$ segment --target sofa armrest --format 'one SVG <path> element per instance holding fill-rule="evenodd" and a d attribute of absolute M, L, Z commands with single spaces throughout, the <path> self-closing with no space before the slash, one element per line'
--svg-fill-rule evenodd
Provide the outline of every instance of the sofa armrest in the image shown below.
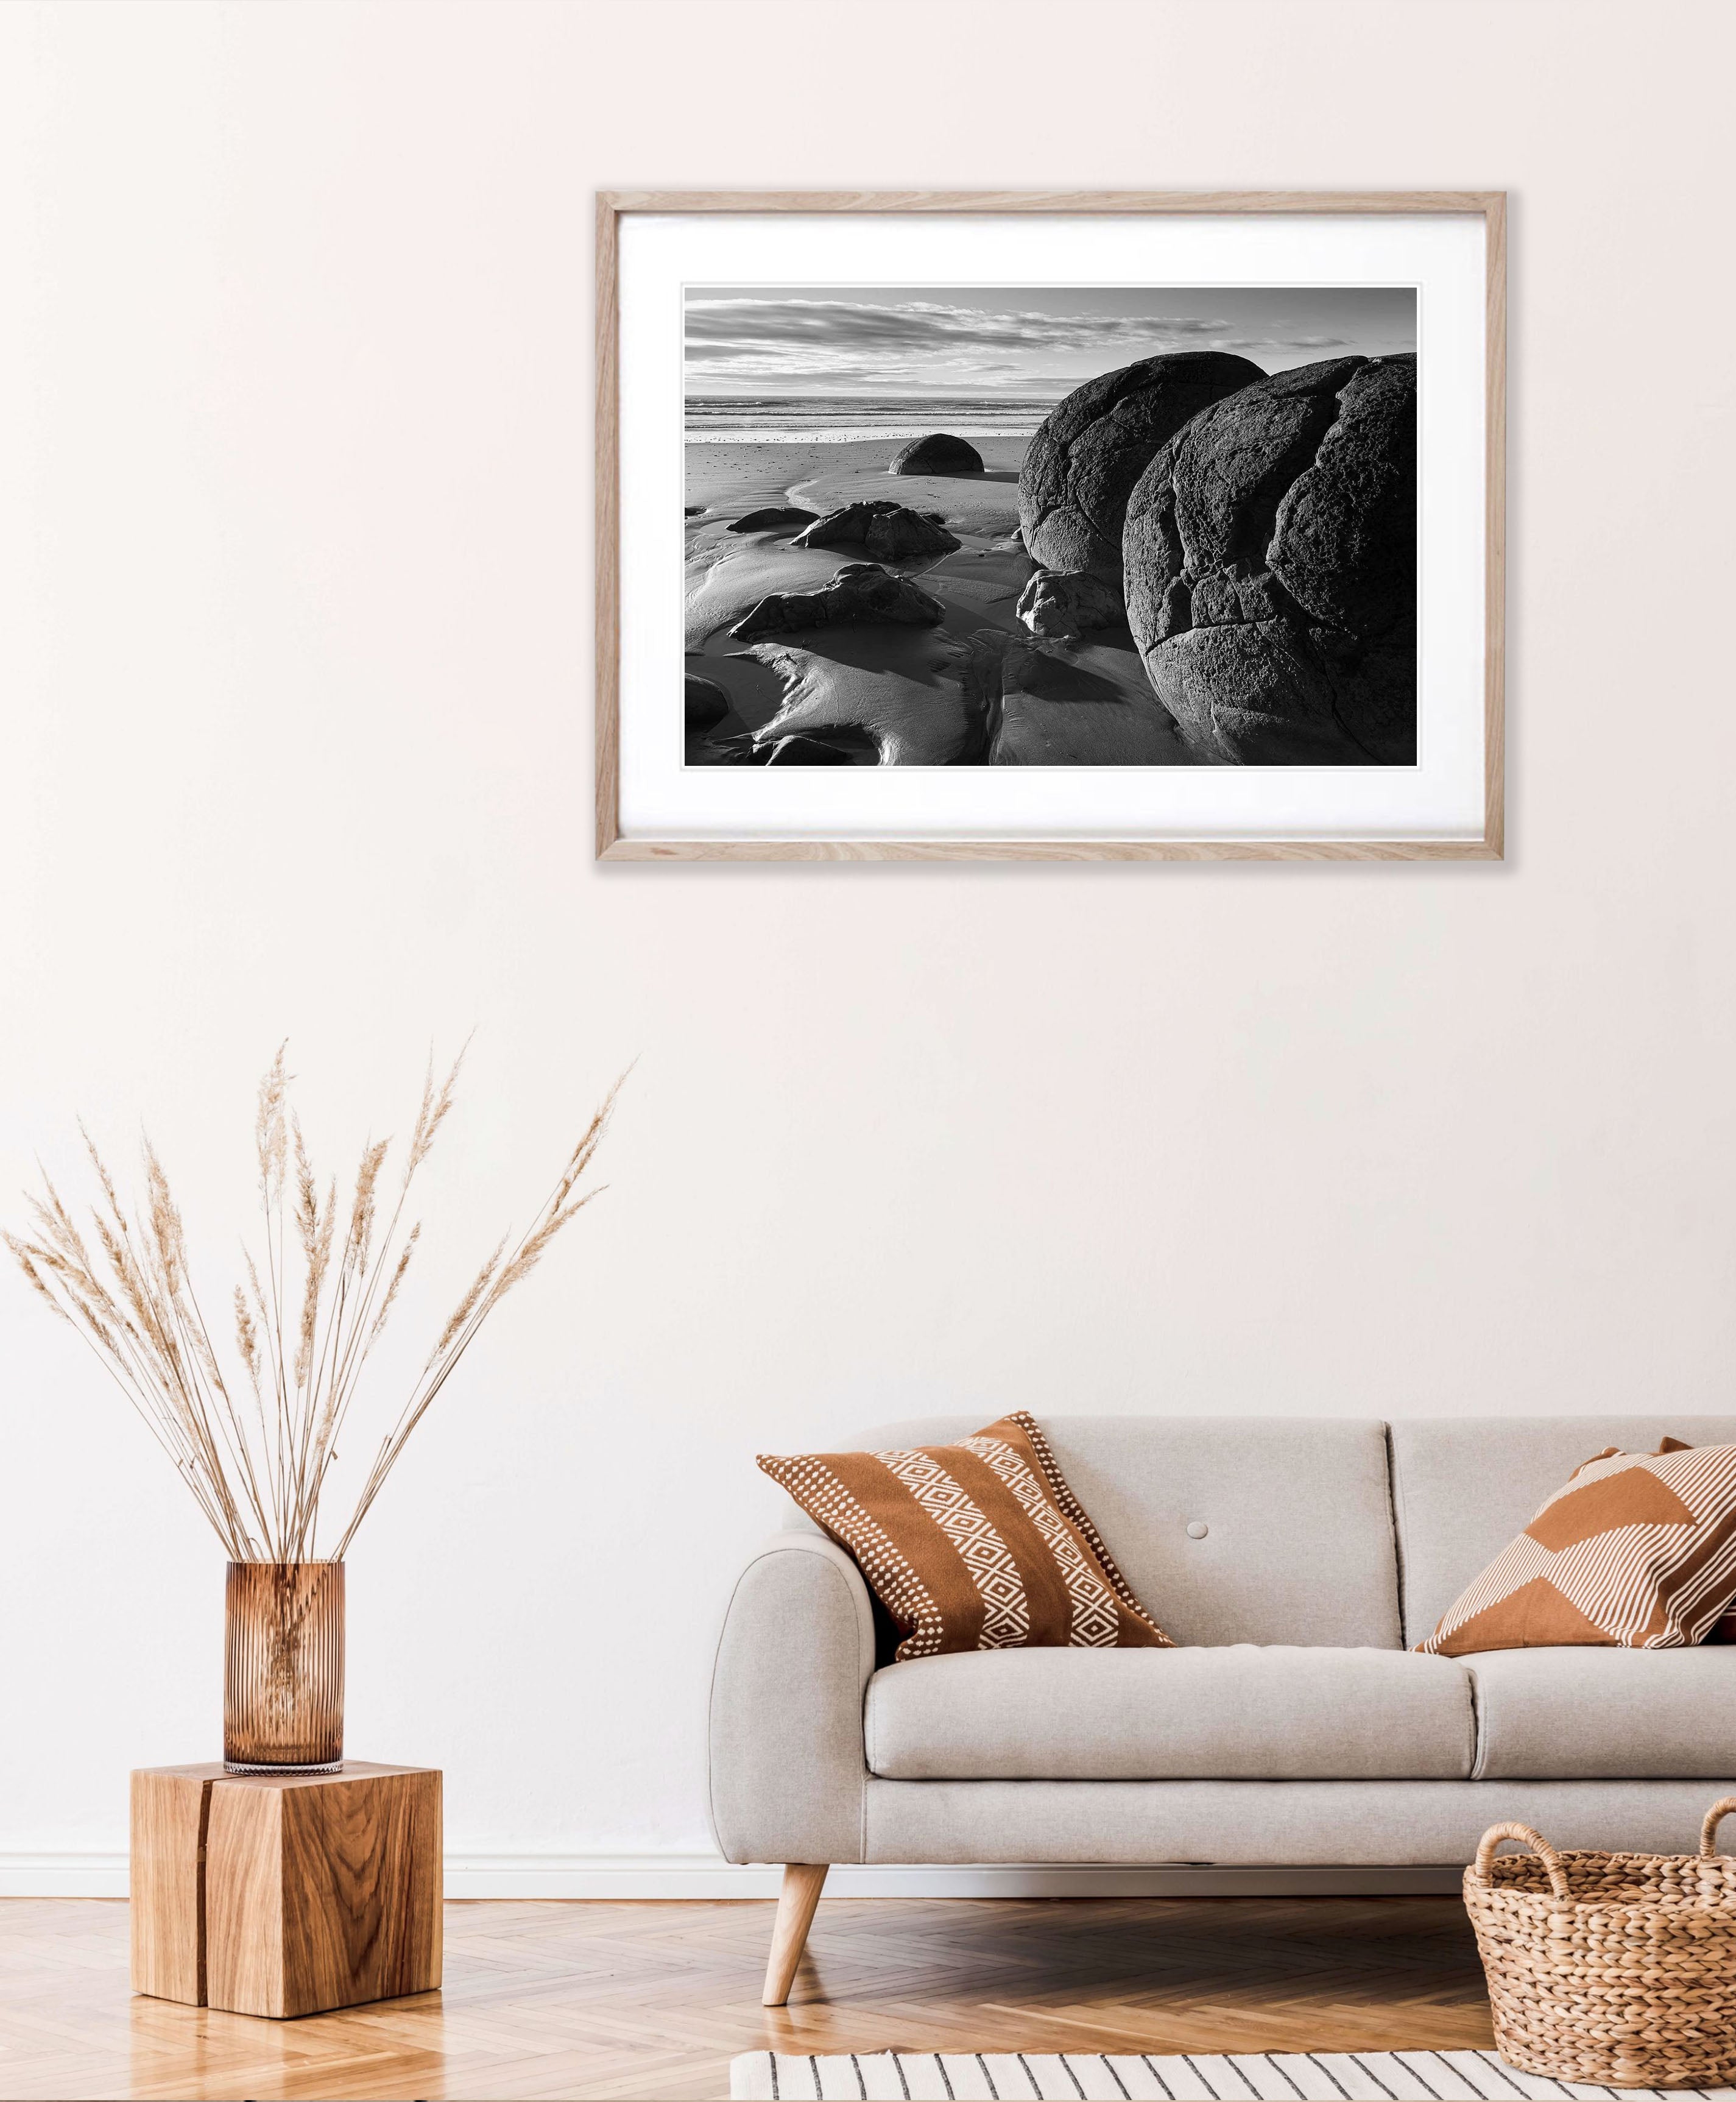
<path fill-rule="evenodd" d="M 833 1542 L 820 1536 L 784 1532 L 767 1542 L 742 1572 L 728 1606 L 714 1666 L 709 1723 L 711 1816 L 719 1847 L 731 1862 L 827 1863 L 861 1860 L 866 1774 L 863 1729 L 864 1692 L 875 1665 L 875 1634 L 869 1592 L 854 1562 Z"/>

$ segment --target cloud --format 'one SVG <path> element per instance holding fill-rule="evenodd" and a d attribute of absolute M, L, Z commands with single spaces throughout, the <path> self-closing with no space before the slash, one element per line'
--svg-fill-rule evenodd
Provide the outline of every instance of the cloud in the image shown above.
<path fill-rule="evenodd" d="M 883 298 L 695 295 L 687 304 L 687 385 L 695 393 L 987 395 L 1009 399 L 1059 399 L 1095 375 L 1164 353 L 1212 350 L 1245 354 L 1265 371 L 1284 370 L 1342 350 L 1386 348 L 1353 336 L 1313 332 L 1336 314 L 1291 318 L 1269 309 L 1231 322 L 1206 313 L 1068 314 L 1026 311 L 1012 304 L 1021 294 L 1002 295 L 1008 304 L 979 308 L 944 300 L 900 298 L 890 290 Z M 1206 304 L 1211 294 L 1157 290 L 1152 298 Z"/>
<path fill-rule="evenodd" d="M 1228 331 L 1232 324 L 1221 319 L 1117 315 L 1062 316 L 1031 313 L 997 313 L 920 301 L 882 306 L 860 302 L 796 299 L 689 300 L 686 311 L 689 344 L 716 349 L 753 346 L 817 352 L 1093 350 L 1105 346 L 1216 335 Z"/>
<path fill-rule="evenodd" d="M 1285 335 L 1250 338 L 1223 338 L 1214 344 L 1216 348 L 1238 352 L 1304 349 L 1342 346 L 1346 339 L 1332 336 Z"/>
<path fill-rule="evenodd" d="M 887 302 L 796 298 L 698 298 L 687 303 L 687 353 L 689 384 L 757 384 L 801 389 L 990 388 L 1031 395 L 1065 394 L 1096 373 L 1167 352 L 1207 348 L 1249 354 L 1266 368 L 1284 368 L 1348 344 L 1343 336 L 1303 333 L 1278 317 L 1266 335 L 1238 335 L 1230 322 L 1199 314 L 1058 314 L 983 309 L 930 301 Z M 1038 364 L 1077 360 L 1071 373 L 1034 369 Z"/>
<path fill-rule="evenodd" d="M 1167 335 L 1218 335 L 1233 325 L 1224 320 L 1204 320 L 1191 317 L 1126 317 L 1122 318 L 1128 327 L 1136 332 L 1156 332 Z"/>

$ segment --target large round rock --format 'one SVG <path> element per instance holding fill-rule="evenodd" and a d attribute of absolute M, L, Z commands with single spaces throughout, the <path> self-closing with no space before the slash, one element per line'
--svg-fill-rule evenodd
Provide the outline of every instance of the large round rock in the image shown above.
<path fill-rule="evenodd" d="M 1100 375 L 1074 391 L 1052 410 L 1030 442 L 1020 476 L 1020 513 L 1025 544 L 1034 561 L 1065 573 L 1087 571 L 1112 581 L 1120 578 L 1123 524 L 1129 494 L 1157 452 L 1196 412 L 1266 376 L 1260 367 L 1242 357 L 1219 351 L 1165 354 Z"/>
<path fill-rule="evenodd" d="M 1154 691 L 1200 756 L 1226 764 L 1414 765 L 1415 757 L 1416 361 L 1414 355 L 1340 358 L 1276 375 L 1204 409 L 1158 452 L 1134 490 L 1127 508 L 1123 548 L 1127 618 Z"/>
<path fill-rule="evenodd" d="M 888 471 L 895 476 L 980 474 L 984 472 L 984 463 L 979 452 L 965 440 L 947 433 L 934 433 L 911 441 L 897 453 Z"/>

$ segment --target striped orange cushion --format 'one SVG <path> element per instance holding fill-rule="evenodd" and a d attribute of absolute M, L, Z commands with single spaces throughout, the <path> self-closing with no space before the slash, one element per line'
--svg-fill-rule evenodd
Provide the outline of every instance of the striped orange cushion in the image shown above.
<path fill-rule="evenodd" d="M 1636 1454 L 1610 1448 L 1584 1464 L 1455 1603 L 1419 1650 L 1446 1656 L 1526 1647 L 1595 1646 L 1666 1648 L 1697 1644 L 1715 1627 L 1736 1588 L 1736 1444 L 1693 1448 L 1666 1438 L 1655 1454 Z"/>
<path fill-rule="evenodd" d="M 1719 1616 L 1700 1639 L 1703 1644 L 1736 1644 L 1736 1579 L 1733 1579 L 1732 1595 L 1727 1598 Z M 1658 1449 L 1660 1452 L 1690 1449 L 1684 1443 L 1667 1438 Z"/>
<path fill-rule="evenodd" d="M 897 1659 L 1009 1647 L 1172 1647 L 1135 1596 L 1066 1481 L 1034 1417 L 1018 1412 L 955 1444 L 882 1452 L 759 1457 L 758 1463 L 851 1555 L 900 1630 Z"/>

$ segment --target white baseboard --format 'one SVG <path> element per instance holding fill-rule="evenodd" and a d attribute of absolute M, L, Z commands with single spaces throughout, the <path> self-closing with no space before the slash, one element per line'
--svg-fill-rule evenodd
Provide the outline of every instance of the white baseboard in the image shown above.
<path fill-rule="evenodd" d="M 842 1865 L 833 1869 L 826 1894 L 836 1897 L 1244 1896 L 1385 1895 L 1457 1892 L 1462 1871 L 1455 1867 L 1341 1867 L 907 1866 Z M 760 1899 L 777 1896 L 782 1872 L 776 1867 L 737 1866 L 703 1853 L 634 1855 L 448 1855 L 445 1890 L 449 1899 Z M 123 1898 L 127 1895 L 127 1860 L 124 1853 L 0 1853 L 0 1897 Z"/>
<path fill-rule="evenodd" d="M 74 1853 L 0 1852 L 0 1897 L 55 1897 L 125 1898 L 128 1894 L 128 1861 L 126 1854 L 93 1851 Z"/>

